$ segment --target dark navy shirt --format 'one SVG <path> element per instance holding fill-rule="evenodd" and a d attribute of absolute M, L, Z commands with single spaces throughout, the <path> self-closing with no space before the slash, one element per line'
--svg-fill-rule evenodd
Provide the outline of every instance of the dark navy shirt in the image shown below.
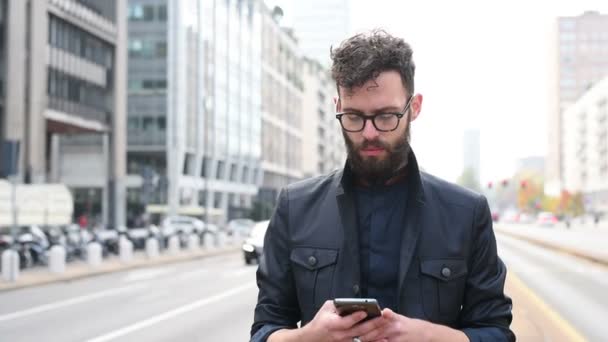
<path fill-rule="evenodd" d="M 389 308 L 396 312 L 398 304 L 397 292 L 401 239 L 403 229 L 405 225 L 405 219 L 407 192 L 407 182 L 404 180 L 390 186 L 355 187 L 355 196 L 357 207 L 361 269 L 361 295 L 364 297 L 377 299 L 382 308 Z"/>

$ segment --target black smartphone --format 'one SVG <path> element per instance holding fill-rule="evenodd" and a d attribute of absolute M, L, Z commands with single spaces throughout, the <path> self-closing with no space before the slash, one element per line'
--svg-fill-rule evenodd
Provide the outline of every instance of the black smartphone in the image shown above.
<path fill-rule="evenodd" d="M 376 299 L 370 298 L 334 298 L 334 304 L 338 312 L 341 316 L 345 316 L 353 313 L 359 311 L 365 311 L 367 314 L 366 320 L 381 316 L 381 309 Z"/>

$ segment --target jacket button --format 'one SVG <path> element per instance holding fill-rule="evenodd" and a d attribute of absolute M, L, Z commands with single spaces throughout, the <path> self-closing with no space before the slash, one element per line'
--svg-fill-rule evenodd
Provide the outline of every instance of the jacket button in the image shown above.
<path fill-rule="evenodd" d="M 308 264 L 311 266 L 315 266 L 317 263 L 317 258 L 313 256 L 310 256 L 308 259 Z"/>
<path fill-rule="evenodd" d="M 358 295 L 360 291 L 360 288 L 358 284 L 354 284 L 356 285 L 353 285 L 353 291 L 355 295 Z"/>
<path fill-rule="evenodd" d="M 443 267 L 442 272 L 441 270 L 441 275 L 442 273 L 443 277 L 448 278 L 451 276 L 451 270 L 447 267 Z"/>

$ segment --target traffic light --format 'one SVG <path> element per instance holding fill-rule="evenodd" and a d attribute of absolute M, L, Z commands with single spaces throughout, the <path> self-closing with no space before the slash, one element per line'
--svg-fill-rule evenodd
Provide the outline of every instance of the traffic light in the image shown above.
<path fill-rule="evenodd" d="M 502 181 L 502 185 L 503 187 L 507 187 L 508 185 L 508 180 L 506 179 Z"/>
<path fill-rule="evenodd" d="M 488 181 L 487 187 L 488 189 L 492 189 L 493 185 L 494 184 L 490 181 L 489 183 Z"/>
<path fill-rule="evenodd" d="M 525 189 L 526 188 L 528 184 L 526 180 L 522 180 L 520 183 L 520 185 L 521 189 Z"/>

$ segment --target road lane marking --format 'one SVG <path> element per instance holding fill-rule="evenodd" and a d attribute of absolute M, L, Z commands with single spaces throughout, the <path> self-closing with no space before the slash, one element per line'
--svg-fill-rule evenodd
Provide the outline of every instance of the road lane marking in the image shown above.
<path fill-rule="evenodd" d="M 209 269 L 199 269 L 197 270 L 180 273 L 181 274 L 177 275 L 177 279 L 181 281 L 185 280 L 189 280 L 197 277 L 206 275 L 211 272 L 210 271 Z"/>
<path fill-rule="evenodd" d="M 170 268 L 162 268 L 158 269 L 145 269 L 132 271 L 126 274 L 120 281 L 127 283 L 131 282 L 135 282 L 143 280 L 149 280 L 155 278 L 174 272 L 174 269 Z"/>
<path fill-rule="evenodd" d="M 256 287 L 257 285 L 253 283 L 234 288 L 230 290 L 217 294 L 177 308 L 150 318 L 124 327 L 107 334 L 103 335 L 88 340 L 85 342 L 102 342 L 109 341 L 147 327 L 170 319 L 183 314 L 197 309 L 204 306 L 217 302 L 234 295 Z"/>
<path fill-rule="evenodd" d="M 509 276 L 511 283 L 526 295 L 540 311 L 544 312 L 546 317 L 547 317 L 564 332 L 567 341 L 572 342 L 586 342 L 587 340 L 582 334 L 552 308 L 533 291 L 513 272 L 509 272 Z"/>
<path fill-rule="evenodd" d="M 51 303 L 39 306 L 24 310 L 18 311 L 0 316 L 0 322 L 7 321 L 31 315 L 53 310 L 90 301 L 123 293 L 143 289 L 148 286 L 144 284 L 134 284 L 128 286 L 99 292 L 70 299 Z"/>
<path fill-rule="evenodd" d="M 255 273 L 256 269 L 257 268 L 249 267 L 242 267 L 244 268 L 223 272 L 221 276 L 229 278 L 236 277 L 237 277 L 248 274 Z"/>

